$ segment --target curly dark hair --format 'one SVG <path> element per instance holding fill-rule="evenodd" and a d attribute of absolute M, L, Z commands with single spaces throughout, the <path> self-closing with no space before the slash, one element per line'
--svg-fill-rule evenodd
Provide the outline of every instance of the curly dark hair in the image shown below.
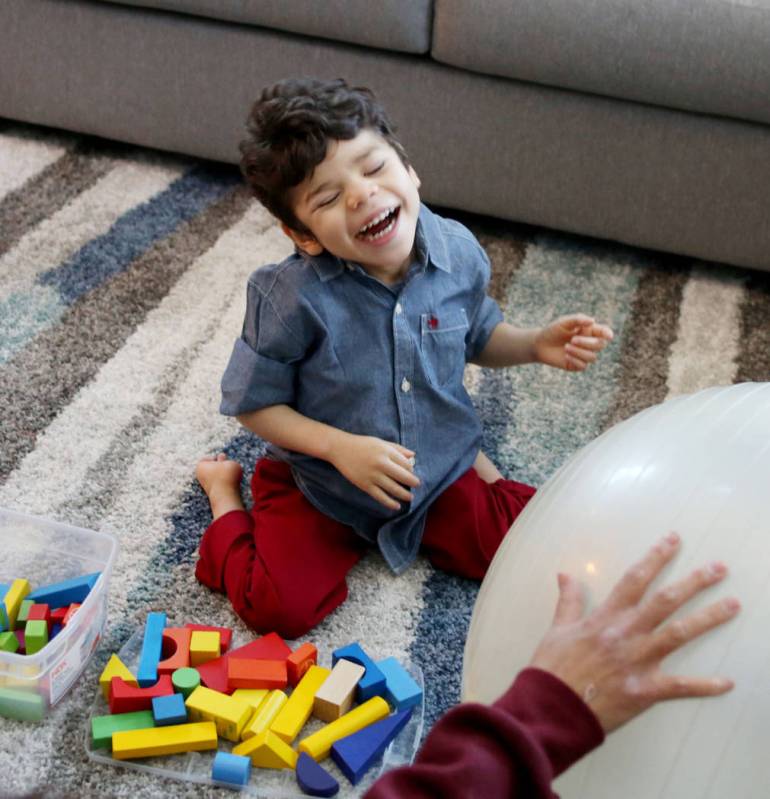
<path fill-rule="evenodd" d="M 363 87 L 350 87 L 344 79 L 324 80 L 305 78 L 284 80 L 263 90 L 252 108 L 247 122 L 248 138 L 240 143 L 241 171 L 256 197 L 276 217 L 292 229 L 301 233 L 311 233 L 295 215 L 288 198 L 288 190 L 301 183 L 325 158 L 330 140 L 351 140 L 363 129 L 369 128 L 379 133 L 393 148 L 406 166 L 410 164 L 403 147 L 394 135 L 394 128 L 371 90 Z"/>

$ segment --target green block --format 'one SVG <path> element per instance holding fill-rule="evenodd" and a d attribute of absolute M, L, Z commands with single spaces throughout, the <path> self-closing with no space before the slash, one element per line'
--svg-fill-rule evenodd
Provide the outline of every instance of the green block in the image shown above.
<path fill-rule="evenodd" d="M 200 685 L 200 675 L 196 668 L 184 667 L 175 670 L 172 675 L 172 684 L 176 692 L 181 693 L 185 699 Z"/>
<path fill-rule="evenodd" d="M 25 631 L 25 649 L 27 655 L 33 655 L 42 649 L 48 642 L 48 630 L 47 623 L 42 620 L 35 620 L 26 622 Z"/>
<path fill-rule="evenodd" d="M 25 625 L 27 621 L 28 614 L 30 609 L 34 603 L 34 600 L 23 600 L 20 607 L 17 617 L 17 629 Z"/>
<path fill-rule="evenodd" d="M 92 739 L 92 749 L 106 748 L 112 750 L 112 736 L 114 732 L 147 729 L 155 726 L 152 710 L 139 711 L 119 714 L 96 716 L 91 719 Z"/>
<path fill-rule="evenodd" d="M 8 688 L 0 688 L 0 716 L 25 721 L 39 721 L 43 718 L 45 708 L 43 698 L 38 694 L 33 692 Z"/>
<path fill-rule="evenodd" d="M 12 653 L 17 651 L 19 647 L 19 642 L 17 636 L 12 632 L 4 632 L 0 634 L 0 651 L 12 652 Z"/>

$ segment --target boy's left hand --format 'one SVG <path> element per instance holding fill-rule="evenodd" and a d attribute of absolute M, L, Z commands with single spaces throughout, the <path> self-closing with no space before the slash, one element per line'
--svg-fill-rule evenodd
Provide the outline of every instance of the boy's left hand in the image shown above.
<path fill-rule="evenodd" d="M 593 318 L 583 314 L 575 314 L 562 317 L 539 330 L 534 339 L 534 351 L 536 360 L 541 363 L 570 371 L 582 371 L 597 360 L 598 353 L 613 339 L 613 333 L 610 327 L 596 322 Z"/>

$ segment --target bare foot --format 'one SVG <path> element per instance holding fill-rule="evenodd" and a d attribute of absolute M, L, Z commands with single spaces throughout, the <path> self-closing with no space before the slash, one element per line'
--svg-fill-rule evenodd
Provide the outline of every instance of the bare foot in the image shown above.
<path fill-rule="evenodd" d="M 205 457 L 197 464 L 195 472 L 196 477 L 207 496 L 211 505 L 212 515 L 215 520 L 231 510 L 243 510 L 244 506 L 240 492 L 240 483 L 242 475 L 242 467 L 238 462 L 228 459 L 222 452 L 217 455 Z"/>
<path fill-rule="evenodd" d="M 484 481 L 488 483 L 493 483 L 502 478 L 503 476 L 492 462 L 483 452 L 479 451 L 473 467 Z"/>

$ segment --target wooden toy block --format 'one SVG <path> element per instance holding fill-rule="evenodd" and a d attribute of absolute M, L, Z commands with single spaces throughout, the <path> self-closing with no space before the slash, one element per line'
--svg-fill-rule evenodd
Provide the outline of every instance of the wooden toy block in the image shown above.
<path fill-rule="evenodd" d="M 161 658 L 162 640 L 162 635 L 166 622 L 166 614 L 162 612 L 150 612 L 147 616 L 140 658 L 136 676 L 140 687 L 148 687 L 156 683 L 158 679 L 158 672 L 157 668 Z"/>
<path fill-rule="evenodd" d="M 299 787 L 305 794 L 316 797 L 333 797 L 339 792 L 339 782 L 319 764 L 305 753 L 301 753 L 297 759 L 296 768 L 296 776 Z"/>
<path fill-rule="evenodd" d="M 112 749 L 112 736 L 114 732 L 150 728 L 154 724 L 152 711 L 145 710 L 135 712 L 112 715 L 93 716 L 91 720 L 91 743 L 93 749 L 105 748 Z"/>
<path fill-rule="evenodd" d="M 196 669 L 187 667 L 178 669 L 171 675 L 174 690 L 182 694 L 185 699 L 200 685 L 200 675 Z"/>
<path fill-rule="evenodd" d="M 262 688 L 271 690 L 285 688 L 288 682 L 286 666 L 286 661 L 257 660 L 236 658 L 231 656 L 228 661 L 228 685 L 230 689 L 245 688 L 257 689 Z"/>
<path fill-rule="evenodd" d="M 33 599 L 30 593 L 30 585 L 27 579 L 18 578 L 13 581 L 6 592 L 3 601 L 8 623 L 8 630 L 16 629 L 16 622 L 22 601 L 26 598 Z"/>
<path fill-rule="evenodd" d="M 112 739 L 112 756 L 119 760 L 171 754 L 190 751 L 216 750 L 218 743 L 217 732 L 214 722 L 205 722 L 184 724 L 140 730 L 114 732 Z"/>
<path fill-rule="evenodd" d="M 317 649 L 312 643 L 306 642 L 301 645 L 288 656 L 287 661 L 287 673 L 289 684 L 295 687 L 312 665 L 317 664 Z"/>
<path fill-rule="evenodd" d="M 116 676 L 121 677 L 126 684 L 134 687 L 138 687 L 137 679 L 121 660 L 117 654 L 112 654 L 99 678 L 99 682 L 102 693 L 106 701 L 109 701 L 110 689 L 111 679 Z"/>
<path fill-rule="evenodd" d="M 393 656 L 375 662 L 385 676 L 386 680 L 386 686 L 385 697 L 395 710 L 401 711 L 419 704 L 422 700 L 423 692 L 405 668 Z"/>
<path fill-rule="evenodd" d="M 29 609 L 27 615 L 27 621 L 39 620 L 45 622 L 50 635 L 51 630 L 53 625 L 51 619 L 51 614 L 50 607 L 46 604 L 33 603 Z M 17 625 L 22 624 L 17 614 Z"/>
<path fill-rule="evenodd" d="M 69 610 L 69 606 L 62 606 L 64 607 L 55 608 L 51 610 L 51 619 L 53 624 L 62 624 L 64 617 Z M 24 600 L 27 601 L 32 602 L 32 600 Z"/>
<path fill-rule="evenodd" d="M 19 641 L 14 632 L 8 631 L 0 633 L 0 651 L 11 652 L 17 652 L 19 648 Z"/>
<path fill-rule="evenodd" d="M 155 726 L 167 726 L 173 724 L 182 724 L 188 722 L 187 711 L 184 697 L 179 693 L 172 693 L 174 694 L 152 698 L 152 712 Z"/>
<path fill-rule="evenodd" d="M 14 634 L 17 638 L 19 644 L 18 653 L 26 653 L 25 635 L 24 630 L 14 630 Z"/>
<path fill-rule="evenodd" d="M 280 690 L 273 690 L 260 706 L 253 714 L 241 734 L 241 739 L 246 740 L 259 734 L 269 729 L 282 708 L 288 700 L 287 694 Z"/>
<path fill-rule="evenodd" d="M 83 602 L 97 581 L 101 573 L 97 572 L 39 588 L 29 594 L 27 598 L 32 599 L 37 602 L 44 603 L 55 608 Z"/>
<path fill-rule="evenodd" d="M 187 623 L 184 628 L 193 631 L 215 631 L 220 633 L 220 650 L 222 654 L 226 653 L 229 650 L 232 638 L 232 630 L 229 628 L 196 624 Z"/>
<path fill-rule="evenodd" d="M 23 627 L 28 619 L 29 609 L 35 604 L 33 600 L 25 599 L 21 602 L 16 622 L 17 627 Z M 53 613 L 52 615 L 52 624 L 53 622 Z"/>
<path fill-rule="evenodd" d="M 250 757 L 252 765 L 263 768 L 285 769 L 284 768 L 294 769 L 297 759 L 297 753 L 280 738 L 269 730 L 265 731 L 242 742 L 233 748 L 232 753 L 238 755 Z"/>
<path fill-rule="evenodd" d="M 227 678 L 227 663 L 229 658 L 233 656 L 244 659 L 285 660 L 291 653 L 290 649 L 276 633 L 270 633 L 213 660 L 196 667 L 201 675 L 201 681 L 205 686 L 224 693 L 230 693 Z"/>
<path fill-rule="evenodd" d="M 110 685 L 109 702 L 110 710 L 112 714 L 131 712 L 142 710 L 151 710 L 153 697 L 172 694 L 174 692 L 170 676 L 162 675 L 156 684 L 148 688 L 136 687 L 127 683 L 119 676 L 112 678 Z"/>
<path fill-rule="evenodd" d="M 389 744 L 404 727 L 412 716 L 413 708 L 408 709 L 390 716 L 334 743 L 331 748 L 331 757 L 352 784 L 357 784 L 361 778 L 381 756 Z"/>
<path fill-rule="evenodd" d="M 363 702 L 377 695 L 381 696 L 385 693 L 386 679 L 375 663 L 364 651 L 356 641 L 346 646 L 333 651 L 332 656 L 332 666 L 340 659 L 346 659 L 363 666 L 366 670 L 357 687 L 357 698 L 359 702 Z"/>
<path fill-rule="evenodd" d="M 43 697 L 39 694 L 29 690 L 1 687 L 0 692 L 0 716 L 7 718 L 25 721 L 41 721 L 45 711 L 45 703 Z"/>
<path fill-rule="evenodd" d="M 10 586 L 10 584 L 0 584 L 0 631 L 10 631 L 11 629 L 6 609 L 4 600 Z"/>
<path fill-rule="evenodd" d="M 162 633 L 162 646 L 161 655 L 162 659 L 158 664 L 158 674 L 171 674 L 178 669 L 190 667 L 190 641 L 193 631 L 186 628 L 165 628 Z"/>
<path fill-rule="evenodd" d="M 252 715 L 252 709 L 247 703 L 236 699 L 228 695 L 217 692 L 202 686 L 198 686 L 185 701 L 188 712 L 188 718 L 192 721 L 210 721 L 215 722 L 218 734 L 222 737 L 234 742 L 239 741 L 241 733 Z"/>
<path fill-rule="evenodd" d="M 50 636 L 49 640 L 51 640 L 63 630 L 63 625 L 56 624 L 51 627 Z"/>
<path fill-rule="evenodd" d="M 270 726 L 271 731 L 288 743 L 292 743 L 312 713 L 314 698 L 320 687 L 325 684 L 331 673 L 328 669 L 313 664 L 305 674 Z"/>
<path fill-rule="evenodd" d="M 270 693 L 269 689 L 245 689 L 241 688 L 234 691 L 232 697 L 249 704 L 253 711 L 257 711 Z"/>
<path fill-rule="evenodd" d="M 67 609 L 62 621 L 62 625 L 65 626 L 70 623 L 71 619 L 81 606 L 81 603 L 71 603 Z"/>
<path fill-rule="evenodd" d="M 190 665 L 194 667 L 204 664 L 209 661 L 216 659 L 220 656 L 220 644 L 219 633 L 214 631 L 192 631 L 190 642 Z"/>
<path fill-rule="evenodd" d="M 251 773 L 251 759 L 245 756 L 219 751 L 216 755 L 213 763 L 211 776 L 214 781 L 228 785 L 240 787 L 248 785 Z"/>
<path fill-rule="evenodd" d="M 332 722 L 348 712 L 352 706 L 357 685 L 366 671 L 364 666 L 342 658 L 337 661 L 332 670 L 330 675 L 316 693 L 313 705 L 313 716 L 327 722 Z"/>
<path fill-rule="evenodd" d="M 381 696 L 375 696 L 365 702 L 333 722 L 301 740 L 298 747 L 298 752 L 305 752 L 318 762 L 328 757 L 333 743 L 355 732 L 388 716 L 390 712 L 387 702 Z"/>
<path fill-rule="evenodd" d="M 24 632 L 25 646 L 25 651 L 27 655 L 32 655 L 43 649 L 48 642 L 49 638 L 48 633 L 48 627 L 45 621 L 39 621 L 33 620 L 26 623 Z"/>

